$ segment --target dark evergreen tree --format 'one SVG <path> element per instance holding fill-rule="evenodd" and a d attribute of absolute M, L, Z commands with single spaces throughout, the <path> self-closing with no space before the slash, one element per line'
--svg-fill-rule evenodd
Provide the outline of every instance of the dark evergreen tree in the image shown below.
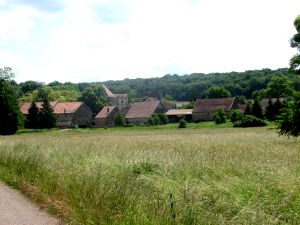
<path fill-rule="evenodd" d="M 125 121 L 123 115 L 121 113 L 117 113 L 117 114 L 114 120 L 114 124 L 115 126 L 119 126 L 120 127 L 125 125 Z"/>
<path fill-rule="evenodd" d="M 277 98 L 276 101 L 273 106 L 274 119 L 275 121 L 280 114 L 281 114 L 281 109 L 282 111 L 283 106 L 279 98 Z"/>
<path fill-rule="evenodd" d="M 248 101 L 245 109 L 244 114 L 245 115 L 251 115 L 251 106 L 249 102 Z"/>
<path fill-rule="evenodd" d="M 259 118 L 263 118 L 262 109 L 258 99 L 255 99 L 252 107 L 251 114 L 256 117 Z"/>
<path fill-rule="evenodd" d="M 274 110 L 274 106 L 272 102 L 272 101 L 271 97 L 268 102 L 268 107 L 267 105 L 265 115 L 266 119 L 268 119 L 269 121 L 273 121 L 275 117 Z"/>
<path fill-rule="evenodd" d="M 22 125 L 23 120 L 23 116 L 20 112 L 19 107 L 19 103 L 17 97 L 17 95 L 12 85 L 11 84 L 10 79 L 13 75 L 10 68 L 6 68 L 2 69 L 0 67 L 0 135 L 11 135 L 15 133 L 23 124 Z"/>
<path fill-rule="evenodd" d="M 35 129 L 39 127 L 39 110 L 35 102 L 32 102 L 30 107 L 28 111 L 28 114 L 26 119 L 25 126 L 27 128 Z"/>
<path fill-rule="evenodd" d="M 178 128 L 186 128 L 187 126 L 187 122 L 183 119 L 182 118 L 179 122 Z"/>
<path fill-rule="evenodd" d="M 56 125 L 56 117 L 53 112 L 53 110 L 48 99 L 48 97 L 49 96 L 45 95 L 43 100 L 42 107 L 39 114 L 39 127 L 41 128 L 45 128 L 49 129 L 55 127 Z"/>

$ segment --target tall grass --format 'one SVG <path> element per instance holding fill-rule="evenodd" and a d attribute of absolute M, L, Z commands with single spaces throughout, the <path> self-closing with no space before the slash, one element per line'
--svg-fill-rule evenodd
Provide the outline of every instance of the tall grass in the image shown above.
<path fill-rule="evenodd" d="M 58 214 L 71 224 L 300 224 L 300 140 L 279 137 L 275 132 L 265 130 L 267 128 L 251 129 L 222 128 L 222 129 L 147 130 L 91 132 L 69 131 L 56 131 L 45 133 L 24 134 L 7 137 L 0 137 L 0 179 L 22 190 L 53 212 Z"/>

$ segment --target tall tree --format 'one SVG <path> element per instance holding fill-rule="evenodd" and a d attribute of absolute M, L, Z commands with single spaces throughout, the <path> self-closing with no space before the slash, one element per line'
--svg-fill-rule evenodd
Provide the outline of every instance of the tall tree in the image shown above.
<path fill-rule="evenodd" d="M 251 112 L 252 115 L 258 118 L 262 118 L 263 117 L 262 113 L 262 109 L 258 99 L 257 97 L 254 101 Z"/>
<path fill-rule="evenodd" d="M 19 109 L 19 105 L 16 93 L 12 85 L 11 84 L 10 80 L 13 76 L 13 74 L 11 68 L 7 67 L 3 68 L 5 69 L 0 68 L 0 134 L 3 135 L 11 135 L 15 133 L 18 129 L 20 127 L 23 125 L 23 117 Z"/>
<path fill-rule="evenodd" d="M 290 43 L 292 48 L 296 48 L 299 52 L 300 50 L 300 15 L 298 15 L 295 20 L 294 23 L 294 25 L 296 29 L 297 33 L 291 38 Z M 294 55 L 290 61 L 290 70 L 296 74 L 300 74 L 300 54 L 298 53 L 295 55 Z"/>
<path fill-rule="evenodd" d="M 42 107 L 39 114 L 39 127 L 41 128 L 45 128 L 49 129 L 55 127 L 56 125 L 56 116 L 55 116 L 52 108 L 48 99 L 48 97 L 49 96 L 45 95 L 43 100 Z"/>
<path fill-rule="evenodd" d="M 212 86 L 214 87 L 210 87 L 207 92 L 207 96 L 205 97 L 210 98 L 227 98 L 231 96 L 230 92 L 225 89 L 225 88 L 218 86 Z"/>
<path fill-rule="evenodd" d="M 82 95 L 79 99 L 80 101 L 84 101 L 91 109 L 94 114 L 96 114 L 104 107 L 105 103 L 105 98 L 100 94 L 103 92 L 101 92 L 98 87 L 95 93 L 95 91 L 93 88 L 89 87 L 83 91 Z M 97 94 L 98 92 L 98 96 Z"/>
<path fill-rule="evenodd" d="M 32 102 L 30 107 L 28 111 L 28 114 L 26 119 L 25 126 L 26 128 L 30 128 L 34 129 L 38 128 L 39 124 L 39 110 L 35 102 Z"/>
<path fill-rule="evenodd" d="M 267 87 L 266 94 L 269 98 L 273 98 L 288 97 L 293 95 L 294 90 L 293 86 L 293 82 L 289 80 L 286 76 L 274 76 L 268 84 Z"/>

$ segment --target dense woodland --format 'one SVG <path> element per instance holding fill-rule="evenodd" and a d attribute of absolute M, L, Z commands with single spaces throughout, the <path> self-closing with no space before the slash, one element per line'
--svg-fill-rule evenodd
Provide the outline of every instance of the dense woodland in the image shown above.
<path fill-rule="evenodd" d="M 265 69 L 242 72 L 220 73 L 211 73 L 209 74 L 195 73 L 188 75 L 166 75 L 160 78 L 134 79 L 126 79 L 119 81 L 109 81 L 103 82 L 115 93 L 125 93 L 129 94 L 130 99 L 149 97 L 163 97 L 170 100 L 185 101 L 193 101 L 198 98 L 205 97 L 209 88 L 215 86 L 219 86 L 228 90 L 231 96 L 244 96 L 248 99 L 252 98 L 254 94 L 261 90 L 266 89 L 273 76 L 284 76 L 291 80 L 296 90 L 300 90 L 300 76 L 293 75 L 289 74 L 288 68 L 276 69 L 278 70 Z M 95 94 L 99 97 L 104 95 L 103 93 L 100 82 L 86 83 L 61 83 L 57 81 L 52 82 L 47 85 L 43 83 L 35 81 L 27 81 L 19 84 L 15 84 L 18 89 L 19 97 L 21 101 L 26 101 L 39 100 L 38 90 L 42 89 L 48 93 L 51 101 L 74 101 L 79 100 L 88 93 Z"/>

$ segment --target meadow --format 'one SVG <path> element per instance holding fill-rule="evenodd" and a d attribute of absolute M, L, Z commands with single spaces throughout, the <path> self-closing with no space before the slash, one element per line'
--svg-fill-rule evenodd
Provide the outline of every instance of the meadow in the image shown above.
<path fill-rule="evenodd" d="M 147 128 L 55 130 L 56 131 L 29 133 L 23 132 L 13 136 L 0 136 L 0 179 L 12 186 L 19 189 L 51 212 L 59 216 L 68 224 L 215 224 L 300 224 L 300 139 L 283 137 L 268 128 L 231 128 L 225 125 L 221 128 L 216 128 L 208 123 L 203 125 L 196 125 L 186 129 L 175 129 L 172 125 L 156 128 Z"/>

